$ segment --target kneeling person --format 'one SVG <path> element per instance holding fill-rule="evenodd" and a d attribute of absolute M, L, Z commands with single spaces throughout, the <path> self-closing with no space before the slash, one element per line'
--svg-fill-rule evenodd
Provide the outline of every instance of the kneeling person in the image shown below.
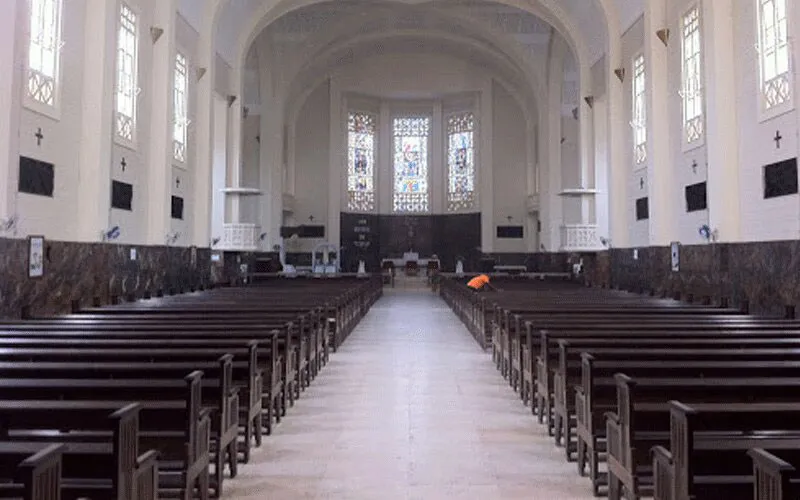
<path fill-rule="evenodd" d="M 490 279 L 486 274 L 481 274 L 471 279 L 467 284 L 467 286 L 475 291 L 495 291 L 497 290 L 494 286 L 490 284 Z"/>

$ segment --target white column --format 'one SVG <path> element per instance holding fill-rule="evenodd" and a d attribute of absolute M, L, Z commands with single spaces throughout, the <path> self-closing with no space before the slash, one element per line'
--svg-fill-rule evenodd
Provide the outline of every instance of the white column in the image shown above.
<path fill-rule="evenodd" d="M 652 0 L 645 3 L 645 48 L 647 112 L 647 133 L 649 218 L 650 244 L 656 246 L 668 245 L 674 236 L 675 212 L 676 208 L 673 202 L 673 180 L 670 150 L 670 138 L 668 92 L 668 49 L 656 34 L 657 31 L 667 27 L 666 14 L 666 4 L 664 0 Z"/>
<path fill-rule="evenodd" d="M 150 154 L 147 169 L 147 222 L 146 243 L 153 245 L 163 245 L 171 226 L 172 161 L 173 157 L 172 139 L 173 133 L 173 85 L 175 62 L 175 27 L 177 7 L 177 0 L 160 0 L 154 4 L 153 17 L 153 25 L 165 30 L 153 47 L 151 93 L 150 148 Z M 150 36 L 143 36 L 140 43 L 151 43 Z M 207 200 L 196 200 L 204 204 Z"/>
<path fill-rule="evenodd" d="M 493 142 L 493 82 L 492 78 L 486 78 L 480 96 L 480 127 L 479 131 L 480 143 L 479 155 L 480 159 L 479 172 L 480 181 L 481 231 L 481 247 L 483 253 L 489 253 L 494 251 L 495 224 L 494 219 L 494 199 L 492 167 L 493 163 L 493 152 L 492 148 Z"/>
<path fill-rule="evenodd" d="M 595 216 L 597 225 L 598 237 L 610 239 L 609 230 L 609 180 L 608 151 L 610 136 L 607 125 L 608 120 L 607 105 L 608 99 L 607 95 L 600 98 L 596 98 L 593 109 L 594 121 L 595 167 L 595 176 L 594 185 L 598 192 L 595 196 Z"/>
<path fill-rule="evenodd" d="M 593 125 L 594 118 L 593 110 L 586 101 L 586 97 L 593 97 L 591 74 L 591 70 L 587 68 L 581 68 L 580 80 L 579 113 L 579 151 L 580 171 L 579 180 L 581 188 L 594 188 L 594 167 L 593 146 L 594 142 Z M 596 222 L 591 219 L 591 210 L 595 199 L 590 195 L 583 195 L 581 199 L 581 224 L 588 224 Z"/>
<path fill-rule="evenodd" d="M 197 111 L 195 118 L 195 145 L 194 185 L 193 242 L 199 247 L 210 247 L 211 235 L 212 201 L 212 180 L 215 136 L 213 132 L 215 125 L 214 100 L 215 60 L 214 42 L 211 11 L 206 13 L 198 44 L 196 67 L 206 72 L 198 79 L 196 89 L 197 97 L 196 101 Z M 190 71 L 190 78 L 196 78 L 198 74 Z"/>
<path fill-rule="evenodd" d="M 527 189 L 526 191 L 528 196 L 538 196 L 540 192 L 538 180 L 538 162 L 539 152 L 537 147 L 538 143 L 537 136 L 537 125 L 535 115 L 530 111 L 526 113 L 527 125 L 527 162 L 526 175 Z M 527 206 L 527 200 L 525 200 L 526 206 L 526 249 L 528 253 L 538 252 L 538 227 L 537 218 L 528 211 Z"/>
<path fill-rule="evenodd" d="M 227 173 L 226 178 L 229 183 L 228 187 L 242 187 L 242 151 L 244 147 L 242 130 L 243 122 L 243 89 L 242 68 L 233 68 L 231 88 L 237 89 L 236 101 L 227 108 L 228 122 L 227 137 L 226 141 L 228 154 L 227 159 Z M 242 222 L 241 215 L 241 206 L 242 198 L 238 195 L 233 195 L 231 201 L 230 221 L 235 223 Z"/>
<path fill-rule="evenodd" d="M 267 233 L 267 247 L 271 248 L 280 243 L 280 229 L 282 222 L 283 132 L 283 113 L 282 108 L 273 86 L 271 73 L 273 65 L 268 51 L 259 51 L 260 92 L 261 102 L 260 129 L 261 129 L 260 170 L 261 188 L 264 194 L 261 200 L 261 231 Z"/>
<path fill-rule="evenodd" d="M 702 13 L 704 42 L 706 117 L 707 131 L 706 139 L 708 162 L 708 191 L 709 227 L 717 230 L 720 240 L 734 243 L 741 238 L 739 221 L 740 207 L 738 136 L 739 127 L 736 101 L 736 55 L 732 49 L 735 41 L 735 0 L 704 0 Z"/>
<path fill-rule="evenodd" d="M 446 125 L 444 121 L 442 103 L 438 100 L 433 104 L 432 135 L 431 141 L 432 147 L 432 159 L 431 168 L 429 172 L 431 179 L 430 193 L 431 199 L 431 212 L 435 214 L 447 213 L 446 186 L 447 170 L 445 129 Z"/>
<path fill-rule="evenodd" d="M 561 142 L 562 134 L 562 100 L 564 56 L 568 47 L 557 37 L 550 47 L 547 95 L 547 100 L 544 104 L 547 134 L 546 141 L 547 152 L 546 165 L 542 172 L 544 181 L 542 188 L 541 204 L 542 208 L 542 243 L 547 251 L 551 252 L 558 251 L 561 245 L 561 226 L 563 222 L 563 200 L 559 194 L 562 189 L 562 146 Z"/>
<path fill-rule="evenodd" d="M 624 109 L 624 84 L 616 75 L 615 70 L 631 66 L 622 62 L 621 43 L 611 43 L 608 57 L 607 80 L 607 100 L 606 104 L 607 118 L 607 146 L 606 150 L 608 179 L 609 232 L 608 236 L 611 241 L 611 245 L 615 247 L 627 247 L 630 242 L 630 226 L 632 210 L 629 206 L 627 181 L 630 168 L 626 161 L 625 146 L 625 137 L 631 130 L 627 123 L 626 115 Z M 628 69 L 624 79 L 632 79 L 632 70 Z M 618 33 L 610 33 L 609 36 L 618 37 Z"/>
<path fill-rule="evenodd" d="M 99 241 L 100 233 L 108 226 L 110 215 L 111 146 L 114 133 L 113 108 L 116 79 L 114 73 L 116 50 L 117 3 L 104 0 L 86 0 L 85 14 L 84 67 L 79 173 L 81 194 L 78 198 L 79 230 L 77 236 L 78 241 Z"/>
<path fill-rule="evenodd" d="M 346 188 L 346 172 L 345 168 L 347 155 L 346 148 L 344 147 L 346 134 L 345 119 L 348 111 L 344 105 L 341 89 L 338 80 L 332 78 L 330 82 L 330 118 L 329 123 L 330 133 L 329 164 L 328 203 L 327 240 L 338 247 L 340 242 L 342 201 Z"/>
<path fill-rule="evenodd" d="M 3 14 L 0 18 L 0 67 L 5 68 L 0 74 L 0 187 L 0 219 L 5 219 L 15 215 L 15 195 L 18 183 L 19 145 L 19 125 L 21 106 L 24 52 L 25 40 L 30 37 L 23 28 L 31 24 L 23 22 L 27 11 L 27 2 L 23 0 L 9 0 L 4 5 Z"/>

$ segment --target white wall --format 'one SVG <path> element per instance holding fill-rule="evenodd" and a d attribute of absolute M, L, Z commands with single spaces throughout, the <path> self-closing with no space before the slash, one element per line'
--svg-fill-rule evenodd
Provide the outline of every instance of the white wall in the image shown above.
<path fill-rule="evenodd" d="M 758 110 L 759 87 L 757 54 L 755 50 L 756 34 L 756 14 L 754 2 L 736 2 L 737 58 L 737 105 L 739 110 L 740 140 L 739 156 L 740 160 L 741 233 L 744 240 L 763 240 L 796 239 L 800 233 L 800 195 L 792 195 L 765 200 L 763 196 L 763 165 L 798 156 L 798 115 L 795 109 L 785 114 L 763 121 Z M 795 40 L 800 30 L 800 10 L 796 2 L 788 1 L 790 16 L 790 40 Z M 800 63 L 800 52 L 797 45 L 789 42 L 794 52 L 794 68 Z M 800 80 L 795 71 L 794 92 L 796 103 L 800 84 Z M 779 129 L 783 139 L 779 150 L 773 138 Z"/>
<path fill-rule="evenodd" d="M 67 4 L 63 10 L 62 37 L 64 44 L 61 54 L 61 83 L 57 99 L 59 103 L 57 114 L 53 116 L 37 113 L 26 107 L 22 107 L 19 129 L 19 154 L 53 163 L 55 173 L 53 198 L 20 193 L 13 187 L 16 197 L 16 213 L 18 217 L 18 236 L 24 237 L 30 234 L 45 235 L 49 239 L 68 240 L 74 236 L 78 223 L 75 208 L 80 188 L 80 179 L 78 174 L 81 128 L 75 125 L 81 123 L 82 115 L 81 97 L 83 92 L 84 32 L 85 4 L 83 0 L 76 0 Z M 35 135 L 40 127 L 44 136 L 39 147 Z M 14 172 L 13 179 L 17 179 L 18 166 L 12 164 L 11 168 Z M 15 105 L 22 105 L 19 99 Z"/>
<path fill-rule="evenodd" d="M 628 204 L 629 218 L 632 222 L 629 229 L 629 240 L 632 246 L 647 246 L 649 241 L 649 224 L 647 220 L 637 221 L 635 215 L 635 200 L 642 197 L 648 196 L 648 186 L 647 163 L 635 165 L 633 154 L 633 132 L 631 127 L 626 124 L 632 118 L 632 101 L 633 59 L 637 53 L 644 52 L 644 18 L 639 18 L 622 37 L 622 59 L 626 74 L 624 84 L 624 115 L 627 119 L 624 131 L 625 137 L 624 143 L 626 162 L 630 167 L 631 171 L 628 182 L 628 191 L 629 195 Z"/>
<path fill-rule="evenodd" d="M 12 165 L 9 183 L 14 185 L 14 197 L 10 213 L 17 213 L 19 220 L 16 236 L 22 237 L 32 234 L 41 234 L 52 240 L 79 240 L 78 201 L 87 182 L 100 182 L 103 200 L 97 200 L 101 206 L 110 200 L 112 179 L 133 184 L 133 211 L 111 209 L 96 230 L 96 241 L 100 240 L 101 230 L 118 224 L 122 230 L 118 243 L 138 243 L 166 241 L 166 235 L 147 235 L 147 212 L 152 204 L 147 191 L 148 168 L 156 152 L 151 151 L 152 75 L 154 46 L 148 28 L 154 24 L 155 0 L 130 0 L 126 2 L 137 12 L 139 25 L 138 68 L 137 132 L 134 144 L 125 144 L 115 139 L 113 130 L 97 130 L 99 141 L 108 141 L 111 153 L 109 169 L 108 179 L 82 179 L 80 165 L 85 84 L 85 62 L 97 65 L 98 61 L 86 61 L 86 27 L 89 14 L 85 0 L 64 1 L 62 12 L 62 41 L 58 98 L 59 104 L 55 112 L 46 112 L 23 105 L 23 94 L 19 95 L 12 105 L 21 107 L 19 126 L 19 154 L 54 163 L 55 167 L 55 187 L 53 198 L 16 193 L 17 165 Z M 197 110 L 196 102 L 198 34 L 183 17 L 177 16 L 174 27 L 166 27 L 165 33 L 157 43 L 164 43 L 168 36 L 175 37 L 175 48 L 188 58 L 189 70 L 189 139 L 186 162 L 172 161 L 163 177 L 172 183 L 166 193 L 184 198 L 184 220 L 171 219 L 167 231 L 181 233 L 176 245 L 189 245 L 192 240 L 193 214 L 197 201 L 193 199 L 195 152 L 194 143 L 197 132 L 194 126 Z M 223 96 L 230 94 L 230 67 L 218 59 L 215 87 Z M 114 9 L 113 27 L 109 27 L 114 36 L 106 40 L 97 39 L 90 43 L 115 44 L 117 14 Z M 17 60 L 18 67 L 25 67 L 28 50 L 21 50 Z M 35 134 L 40 127 L 44 136 L 41 145 L 37 145 Z M 27 30 L 20 30 L 23 45 L 27 46 Z M 116 58 L 116 51 L 110 49 L 108 58 Z M 171 125 L 167 144 L 172 145 Z M 114 89 L 110 87 L 105 90 L 111 95 Z M 124 157 L 125 165 L 124 172 L 121 163 Z M 166 91 L 171 96 L 171 85 Z M 171 210 L 168 200 L 166 210 Z"/>
<path fill-rule="evenodd" d="M 527 153 L 527 126 L 524 114 L 517 100 L 501 85 L 495 84 L 493 88 L 493 146 L 494 218 L 494 225 L 520 225 L 525 227 L 525 239 L 500 239 L 496 237 L 496 230 L 492 229 L 495 252 L 526 252 L 528 247 L 527 242 L 528 238 L 535 238 L 536 235 L 528 234 L 526 200 L 527 195 L 526 170 L 528 162 Z M 507 220 L 511 215 L 512 221 Z"/>

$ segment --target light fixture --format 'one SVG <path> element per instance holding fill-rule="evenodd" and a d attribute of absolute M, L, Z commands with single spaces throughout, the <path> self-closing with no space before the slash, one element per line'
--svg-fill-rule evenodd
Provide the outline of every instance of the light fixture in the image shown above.
<path fill-rule="evenodd" d="M 656 36 L 662 41 L 665 46 L 668 46 L 668 42 L 670 37 L 670 31 L 668 28 L 664 28 L 657 31 L 656 32 Z"/>
<path fill-rule="evenodd" d="M 154 27 L 150 27 L 150 30 L 151 38 L 154 45 L 160 38 L 163 34 L 165 29 L 157 27 L 153 26 Z"/>

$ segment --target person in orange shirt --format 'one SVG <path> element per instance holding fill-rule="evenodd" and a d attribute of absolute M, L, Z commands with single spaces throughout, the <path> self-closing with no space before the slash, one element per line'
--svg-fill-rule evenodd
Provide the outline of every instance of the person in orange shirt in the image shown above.
<path fill-rule="evenodd" d="M 490 284 L 490 279 L 486 274 L 481 274 L 471 279 L 467 284 L 467 286 L 475 291 L 482 291 L 489 290 L 496 291 L 496 288 Z"/>

